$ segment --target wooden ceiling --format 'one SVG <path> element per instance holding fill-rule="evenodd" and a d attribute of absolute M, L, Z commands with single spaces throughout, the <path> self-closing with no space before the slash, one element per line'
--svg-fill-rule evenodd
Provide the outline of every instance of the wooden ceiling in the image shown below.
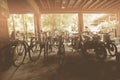
<path fill-rule="evenodd" d="M 41 12 L 42 13 L 59 12 L 72 12 L 87 11 L 112 11 L 110 12 L 115 11 L 119 11 L 120 7 L 120 0 L 8 0 L 8 5 L 10 13 L 30 13 L 32 12 L 37 13 Z"/>

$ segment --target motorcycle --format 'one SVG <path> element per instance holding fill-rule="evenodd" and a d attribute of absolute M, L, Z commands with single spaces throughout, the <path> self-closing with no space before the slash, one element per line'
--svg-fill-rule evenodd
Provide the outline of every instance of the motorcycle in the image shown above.
<path fill-rule="evenodd" d="M 97 59 L 101 60 L 105 60 L 107 56 L 107 52 L 105 48 L 103 43 L 101 42 L 101 38 L 98 34 L 94 34 L 91 32 L 89 32 L 89 36 L 84 35 L 83 37 L 84 39 L 83 40 L 82 47 L 83 45 L 82 50 L 84 55 L 85 54 L 90 53 L 86 51 L 89 49 L 93 49 L 94 53 L 95 52 Z"/>
<path fill-rule="evenodd" d="M 108 51 L 108 52 L 110 55 L 111 56 L 115 56 L 117 52 L 117 48 L 113 40 L 110 39 L 110 37 L 109 33 L 104 33 L 104 37 L 103 41 L 105 46 Z"/>

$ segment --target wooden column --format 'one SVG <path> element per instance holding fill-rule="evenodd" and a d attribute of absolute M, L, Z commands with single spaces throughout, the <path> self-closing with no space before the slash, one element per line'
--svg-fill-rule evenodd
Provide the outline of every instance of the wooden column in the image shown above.
<path fill-rule="evenodd" d="M 34 26 L 35 32 L 35 36 L 37 36 L 37 17 L 34 13 Z"/>
<path fill-rule="evenodd" d="M 9 68 L 12 64 L 12 60 L 13 56 L 10 54 L 11 50 L 10 52 L 11 48 L 10 46 L 9 43 L 10 45 L 9 38 L 8 25 L 7 20 L 8 16 L 9 12 L 8 14 L 7 0 L 0 0 L 0 70 L 5 70 Z"/>
<path fill-rule="evenodd" d="M 36 34 L 39 33 L 40 33 L 41 29 L 41 23 L 40 19 L 42 18 L 40 18 L 41 16 L 40 12 L 39 14 L 35 14 L 34 19 L 35 23 L 34 21 L 35 25 L 35 30 Z"/>
<path fill-rule="evenodd" d="M 10 47 L 9 43 L 10 45 L 9 39 L 9 35 L 7 22 L 7 18 L 6 17 L 2 18 L 0 16 L 0 63 L 1 67 L 0 65 L 0 70 L 5 70 L 9 68 L 12 64 L 11 61 L 12 63 L 12 56 L 14 56 L 10 54 Z"/>
<path fill-rule="evenodd" d="M 7 18 L 6 17 L 2 18 L 4 17 L 0 17 L 0 48 L 7 44 L 9 41 L 9 35 L 7 22 Z"/>
<path fill-rule="evenodd" d="M 117 17 L 118 21 L 118 25 L 116 31 L 117 29 L 116 33 L 117 31 L 117 37 L 120 37 L 120 13 L 119 11 Z"/>
<path fill-rule="evenodd" d="M 83 30 L 83 14 L 84 13 L 80 12 L 78 14 L 78 31 L 80 34 Z"/>

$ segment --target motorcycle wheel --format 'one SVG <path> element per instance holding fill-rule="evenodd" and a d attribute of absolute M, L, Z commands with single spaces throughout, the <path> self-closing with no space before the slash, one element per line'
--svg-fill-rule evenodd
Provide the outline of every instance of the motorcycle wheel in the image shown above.
<path fill-rule="evenodd" d="M 107 52 L 104 46 L 100 45 L 96 47 L 95 50 L 96 55 L 97 59 L 102 60 L 104 61 L 107 57 Z"/>
<path fill-rule="evenodd" d="M 110 56 L 115 56 L 117 52 L 117 48 L 115 44 L 111 43 L 110 42 L 108 49 L 108 53 L 109 51 Z"/>

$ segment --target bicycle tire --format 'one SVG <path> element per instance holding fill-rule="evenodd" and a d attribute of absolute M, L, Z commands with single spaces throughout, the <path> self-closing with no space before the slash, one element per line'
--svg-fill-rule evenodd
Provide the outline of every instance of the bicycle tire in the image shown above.
<path fill-rule="evenodd" d="M 63 45 L 61 45 L 58 51 L 59 60 L 59 64 L 62 65 L 63 65 L 64 61 L 65 53 L 65 46 Z"/>
<path fill-rule="evenodd" d="M 48 41 L 45 41 L 44 48 L 44 61 L 45 63 L 48 59 Z"/>
<path fill-rule="evenodd" d="M 117 48 L 115 44 L 113 43 L 109 43 L 108 51 L 110 55 L 111 56 L 115 56 L 117 52 Z"/>
<path fill-rule="evenodd" d="M 24 42 L 19 41 L 17 44 L 17 45 L 14 46 L 11 51 L 12 51 L 13 55 L 14 55 L 13 58 L 13 65 L 16 67 L 18 67 L 23 64 L 24 61 L 26 56 L 26 47 L 24 43 Z M 19 58 L 20 56 L 20 60 Z M 19 59 L 19 60 L 18 61 L 18 59 Z"/>
<path fill-rule="evenodd" d="M 41 54 L 40 49 L 40 45 L 41 44 L 37 43 L 31 47 L 29 51 L 29 57 L 31 61 L 37 61 L 40 57 Z"/>
<path fill-rule="evenodd" d="M 107 52 L 104 46 L 100 45 L 96 47 L 95 50 L 96 55 L 97 59 L 104 61 L 107 57 Z"/>

